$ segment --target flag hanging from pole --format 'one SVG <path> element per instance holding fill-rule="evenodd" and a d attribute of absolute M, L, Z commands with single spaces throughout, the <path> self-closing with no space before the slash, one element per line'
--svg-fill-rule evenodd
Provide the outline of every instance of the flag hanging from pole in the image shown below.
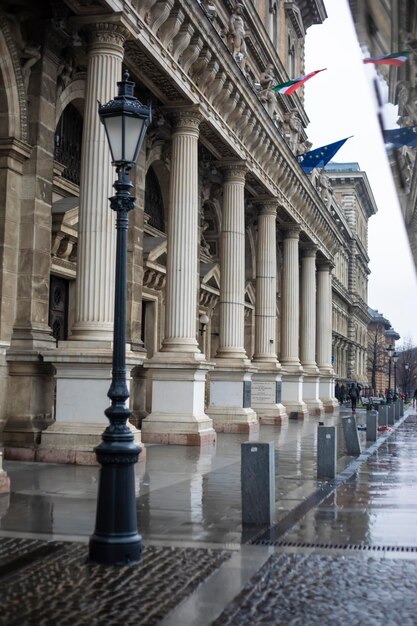
<path fill-rule="evenodd" d="M 398 67 L 402 65 L 408 58 L 410 53 L 409 51 L 402 51 L 380 56 L 370 57 L 363 60 L 364 65 L 369 63 L 383 65 L 390 65 Z"/>
<path fill-rule="evenodd" d="M 328 68 L 325 68 L 312 72 L 308 74 L 291 80 L 284 83 L 279 84 L 272 88 L 276 92 L 285 95 L 291 95 L 308 80 L 320 72 L 321 72 Z"/>
<path fill-rule="evenodd" d="M 324 168 L 325 166 L 333 157 L 342 146 L 351 136 L 346 138 L 305 153 L 296 157 L 305 173 L 310 173 L 315 167 Z"/>
<path fill-rule="evenodd" d="M 396 148 L 404 146 L 417 147 L 417 133 L 413 131 L 416 126 L 406 127 L 383 131 L 384 142 L 392 144 Z"/>

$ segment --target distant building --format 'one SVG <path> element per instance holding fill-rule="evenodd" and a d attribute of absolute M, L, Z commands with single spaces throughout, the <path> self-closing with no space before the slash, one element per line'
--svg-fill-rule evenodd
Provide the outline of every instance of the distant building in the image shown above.
<path fill-rule="evenodd" d="M 384 393 L 388 386 L 389 358 L 387 352 L 387 347 L 393 346 L 395 350 L 395 342 L 400 339 L 400 335 L 391 327 L 391 323 L 379 311 L 369 308 L 368 341 L 368 378 L 372 393 L 379 394 Z M 394 386 L 394 369 L 392 368 L 391 388 Z"/>

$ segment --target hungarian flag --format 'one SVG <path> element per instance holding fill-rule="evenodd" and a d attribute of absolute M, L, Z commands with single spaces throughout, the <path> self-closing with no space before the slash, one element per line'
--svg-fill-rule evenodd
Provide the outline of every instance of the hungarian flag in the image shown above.
<path fill-rule="evenodd" d="M 291 95 L 308 80 L 320 72 L 325 70 L 326 68 L 320 70 L 314 71 L 308 74 L 291 80 L 287 82 L 276 85 L 273 90 L 278 93 L 287 95 Z"/>
<path fill-rule="evenodd" d="M 408 59 L 409 55 L 409 51 L 403 51 L 380 56 L 365 58 L 362 62 L 366 64 L 369 63 L 380 65 L 390 65 L 398 67 Z"/>

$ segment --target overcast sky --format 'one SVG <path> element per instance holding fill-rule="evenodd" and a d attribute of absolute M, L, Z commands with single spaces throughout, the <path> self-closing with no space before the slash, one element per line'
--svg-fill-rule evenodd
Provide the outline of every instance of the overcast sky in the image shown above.
<path fill-rule="evenodd" d="M 389 320 L 402 339 L 410 338 L 417 345 L 417 280 L 403 220 L 376 115 L 376 101 L 373 90 L 374 66 L 361 63 L 364 56 L 359 46 L 346 0 L 325 0 L 328 17 L 322 25 L 312 26 L 308 31 L 306 39 L 306 72 L 327 68 L 305 84 L 305 107 L 310 120 L 307 133 L 315 148 L 352 135 L 333 159 L 338 162 L 356 161 L 367 174 L 379 212 L 369 220 L 369 245 L 370 267 L 368 304 L 378 310 Z M 383 109 L 386 128 L 393 128 L 397 119 L 396 108 L 388 103 Z"/>

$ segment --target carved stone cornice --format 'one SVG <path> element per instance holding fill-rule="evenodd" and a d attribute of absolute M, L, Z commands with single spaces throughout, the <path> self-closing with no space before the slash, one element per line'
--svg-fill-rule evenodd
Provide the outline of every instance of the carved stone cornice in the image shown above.
<path fill-rule="evenodd" d="M 0 138 L 0 167 L 11 169 L 20 174 L 22 173 L 23 164 L 30 156 L 33 147 L 23 141 L 10 137 L 12 138 Z"/>

